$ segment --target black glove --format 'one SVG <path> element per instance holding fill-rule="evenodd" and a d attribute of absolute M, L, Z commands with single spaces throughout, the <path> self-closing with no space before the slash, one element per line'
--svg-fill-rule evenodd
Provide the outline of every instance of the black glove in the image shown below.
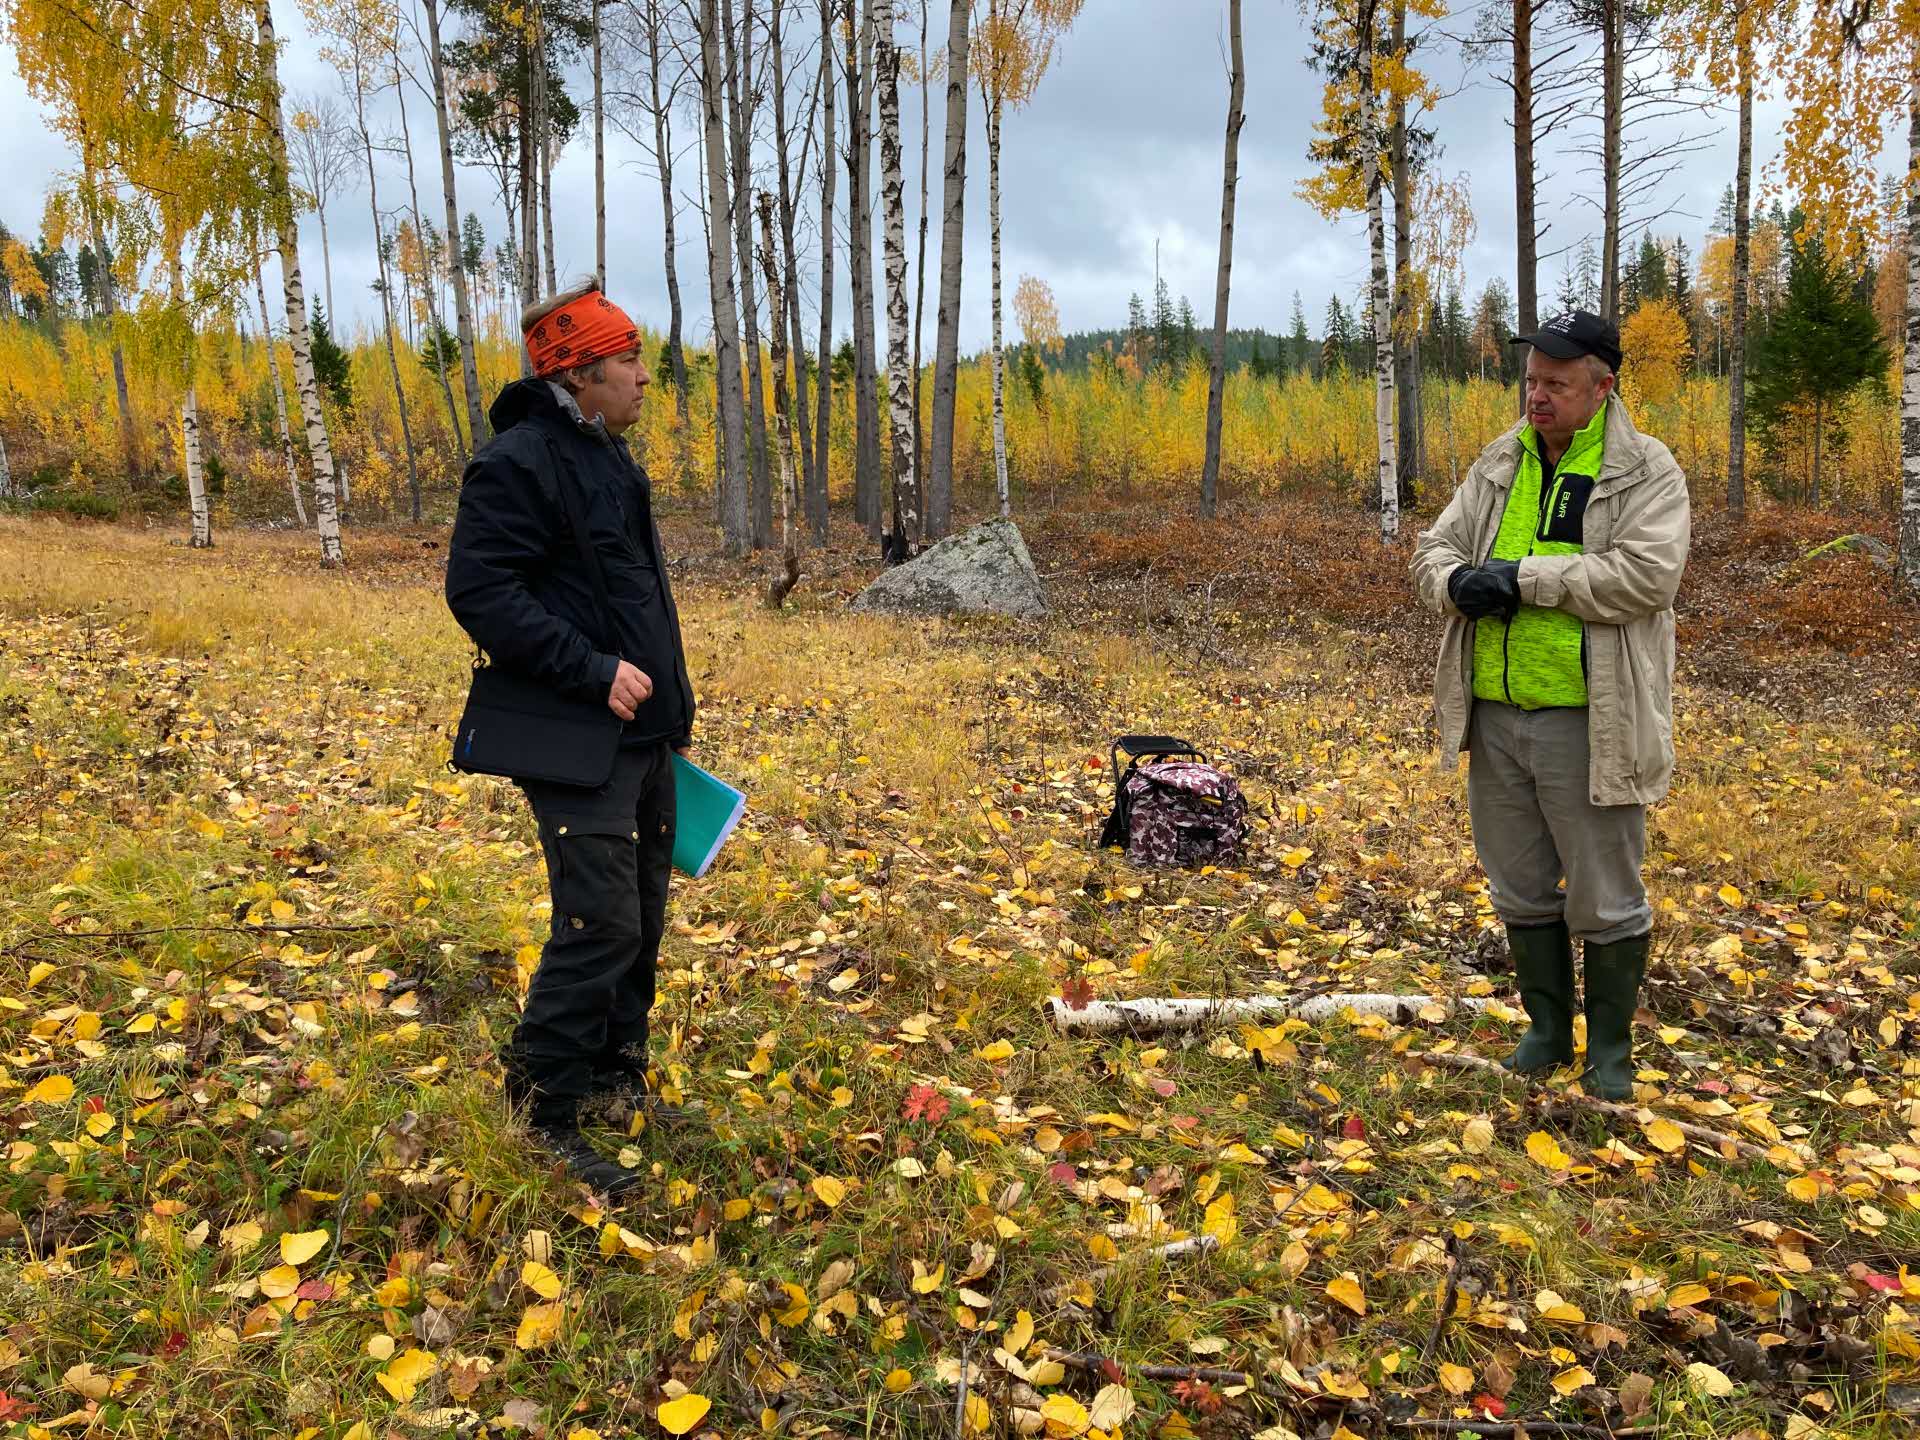
<path fill-rule="evenodd" d="M 1484 567 L 1460 566 L 1449 577 L 1448 588 L 1449 600 L 1470 620 L 1498 615 L 1510 621 L 1521 604 L 1517 580 L 1518 561 L 1489 561 Z"/>

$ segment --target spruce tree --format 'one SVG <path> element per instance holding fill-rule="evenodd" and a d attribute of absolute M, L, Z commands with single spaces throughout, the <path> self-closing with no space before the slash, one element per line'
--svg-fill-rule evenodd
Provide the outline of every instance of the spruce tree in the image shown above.
<path fill-rule="evenodd" d="M 347 357 L 331 336 L 323 307 L 316 303 L 310 320 L 309 335 L 315 378 L 342 409 L 351 409 L 353 401 L 350 369 Z"/>
<path fill-rule="evenodd" d="M 1288 367 L 1296 373 L 1311 368 L 1311 343 L 1306 324 L 1300 292 L 1295 290 L 1293 297 Z"/>
<path fill-rule="evenodd" d="M 1835 410 L 1855 390 L 1868 383 L 1884 383 L 1892 359 L 1871 307 L 1826 251 L 1817 234 L 1807 233 L 1791 241 L 1787 295 L 1766 336 L 1757 348 L 1749 398 L 1761 433 L 1776 438 L 1797 407 L 1812 406 L 1813 446 L 1807 495 L 1812 504 L 1820 503 L 1823 445 Z"/>

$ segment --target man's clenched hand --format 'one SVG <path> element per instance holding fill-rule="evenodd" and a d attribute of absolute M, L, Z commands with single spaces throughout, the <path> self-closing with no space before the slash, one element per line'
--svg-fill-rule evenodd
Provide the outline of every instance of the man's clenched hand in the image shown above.
<path fill-rule="evenodd" d="M 623 720 L 633 720 L 638 708 L 653 694 L 653 683 L 647 675 L 629 662 L 620 660 L 608 697 L 609 707 Z"/>

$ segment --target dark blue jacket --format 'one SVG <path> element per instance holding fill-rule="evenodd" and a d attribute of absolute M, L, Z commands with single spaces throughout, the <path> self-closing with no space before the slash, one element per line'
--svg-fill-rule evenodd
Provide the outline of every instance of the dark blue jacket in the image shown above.
<path fill-rule="evenodd" d="M 493 662 L 531 677 L 573 698 L 606 700 L 620 658 L 648 674 L 654 691 L 626 727 L 625 744 L 688 743 L 696 705 L 659 535 L 651 513 L 649 482 L 622 440 L 589 423 L 544 380 L 525 379 L 506 386 L 488 413 L 496 434 L 475 453 L 465 472 L 449 554 L 444 594 L 455 619 Z M 558 485 L 572 484 L 606 583 L 615 633 L 608 635 Z"/>

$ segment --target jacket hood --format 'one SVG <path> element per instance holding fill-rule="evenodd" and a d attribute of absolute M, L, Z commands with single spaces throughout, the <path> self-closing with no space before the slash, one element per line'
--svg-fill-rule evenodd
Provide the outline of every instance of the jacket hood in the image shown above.
<path fill-rule="evenodd" d="M 560 419 L 565 414 L 548 381 L 540 378 L 524 378 L 508 384 L 500 393 L 489 409 L 489 422 L 497 435 L 526 419 L 537 417 Z"/>

